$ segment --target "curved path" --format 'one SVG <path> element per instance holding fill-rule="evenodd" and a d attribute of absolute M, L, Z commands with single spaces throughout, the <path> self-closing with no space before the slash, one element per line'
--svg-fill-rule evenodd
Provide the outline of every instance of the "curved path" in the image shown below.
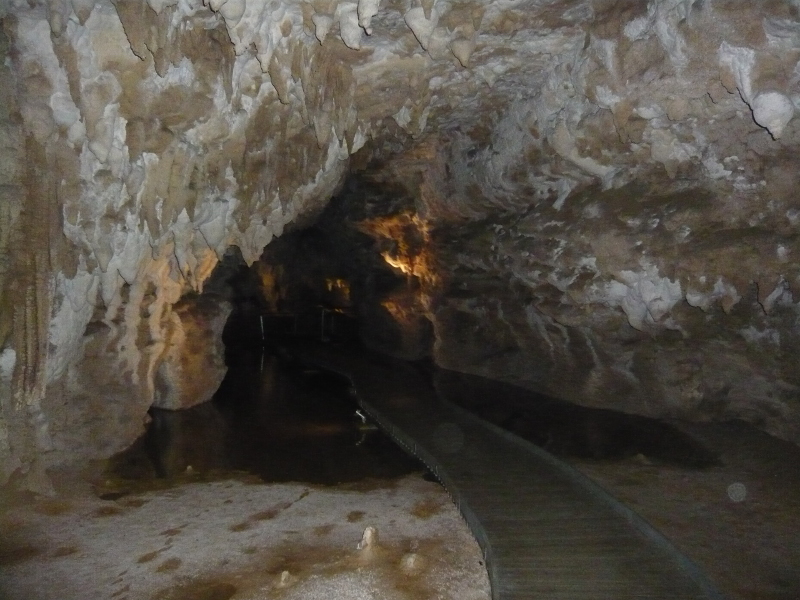
<path fill-rule="evenodd" d="M 578 472 L 542 450 L 438 398 L 434 390 L 410 364 L 386 359 L 378 364 L 339 348 L 306 346 L 292 350 L 298 358 L 349 378 L 363 409 L 401 445 L 424 462 L 432 470 L 452 496 L 483 550 L 495 600 L 583 599 L 614 600 L 641 598 L 664 600 L 723 598 L 700 570 L 648 524 Z"/>

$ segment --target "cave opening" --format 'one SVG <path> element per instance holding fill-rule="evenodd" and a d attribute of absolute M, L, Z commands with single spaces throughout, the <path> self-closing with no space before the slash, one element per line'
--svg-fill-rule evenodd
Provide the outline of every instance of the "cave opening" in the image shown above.
<path fill-rule="evenodd" d="M 230 313 L 221 334 L 227 371 L 211 401 L 177 411 L 155 405 L 149 411 L 151 420 L 143 437 L 112 460 L 109 473 L 123 482 L 210 476 L 240 470 L 256 475 L 269 482 L 294 481 L 333 484 L 372 478 L 395 478 L 425 467 L 402 450 L 360 412 L 347 382 L 335 374 L 299 362 L 286 349 L 297 342 L 316 342 L 419 361 L 429 359 L 433 335 L 422 305 L 419 265 L 426 250 L 411 198 L 396 186 L 391 188 L 357 176 L 349 178 L 315 221 L 291 229 L 268 245 L 260 258 L 248 267 L 238 247 L 229 247 L 204 285 L 203 299 L 230 306 Z"/>
<path fill-rule="evenodd" d="M 560 457 L 601 461 L 617 461 L 638 458 L 650 464 L 674 465 L 699 470 L 719 463 L 717 454 L 669 422 L 607 409 L 585 407 L 493 379 L 440 368 L 431 359 L 435 336 L 430 316 L 434 279 L 436 234 L 419 218 L 414 201 L 402 186 L 388 185 L 357 173 L 351 176 L 315 221 L 291 229 L 267 246 L 259 259 L 248 267 L 237 247 L 230 247 L 206 282 L 203 295 L 232 306 L 222 334 L 227 372 L 211 402 L 180 411 L 151 407 L 151 423 L 143 437 L 114 459 L 111 471 L 124 479 L 171 478 L 243 470 L 269 481 L 306 481 L 312 483 L 335 483 L 371 477 L 392 477 L 423 468 L 374 427 L 355 415 L 359 407 L 345 381 L 335 374 L 298 361 L 291 353 L 291 345 L 311 343 L 345 347 L 374 361 L 383 356 L 411 361 L 419 375 L 444 398 Z"/>
<path fill-rule="evenodd" d="M 403 187 L 356 173 L 346 179 L 342 187 L 313 222 L 303 227 L 294 227 L 269 244 L 244 279 L 250 278 L 256 300 L 236 301 L 224 335 L 228 347 L 233 347 L 259 332 L 263 342 L 272 345 L 283 336 L 308 337 L 360 346 L 370 350 L 413 360 L 431 356 L 434 337 L 430 316 L 431 238 L 426 223 L 419 217 L 414 197 Z M 254 321 L 250 306 L 260 307 L 259 322 Z"/>
<path fill-rule="evenodd" d="M 419 376 L 444 400 L 452 402 L 558 456 L 599 461 L 619 461 L 637 457 L 646 462 L 700 470 L 720 463 L 718 454 L 667 420 L 576 404 L 503 380 L 490 371 L 484 376 L 442 368 L 433 361 L 435 294 L 442 294 L 441 267 L 436 264 L 437 253 L 452 243 L 450 228 L 437 231 L 419 215 L 424 212 L 405 186 L 382 179 L 373 172 L 353 172 L 315 221 L 293 228 L 267 246 L 258 261 L 248 267 L 235 247 L 229 250 L 210 278 L 205 289 L 224 297 L 234 305 L 223 332 L 229 373 L 216 396 L 227 396 L 241 368 L 261 352 L 267 351 L 269 361 L 287 351 L 286 346 L 301 341 L 347 347 L 369 361 L 381 361 L 384 356 L 411 362 Z M 443 294 L 469 298 L 471 291 L 451 285 Z M 469 321 L 449 325 L 457 332 L 472 326 Z M 490 346 L 485 352 L 490 356 L 497 351 Z M 532 362 L 529 369 L 536 373 L 537 365 Z M 476 342 L 465 341 L 465 348 Z M 486 292 L 493 293 L 485 281 Z"/>

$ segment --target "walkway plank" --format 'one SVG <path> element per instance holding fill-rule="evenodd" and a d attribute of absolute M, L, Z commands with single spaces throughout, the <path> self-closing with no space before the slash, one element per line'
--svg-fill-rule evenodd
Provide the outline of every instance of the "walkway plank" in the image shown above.
<path fill-rule="evenodd" d="M 495 600 L 719 599 L 723 598 L 700 570 L 643 520 L 570 467 L 536 447 L 438 398 L 434 390 L 410 364 L 387 360 L 377 364 L 338 348 L 306 345 L 293 350 L 299 358 L 347 377 L 355 388 L 360 406 L 397 442 L 423 461 L 440 480 L 460 509 L 483 550 Z"/>

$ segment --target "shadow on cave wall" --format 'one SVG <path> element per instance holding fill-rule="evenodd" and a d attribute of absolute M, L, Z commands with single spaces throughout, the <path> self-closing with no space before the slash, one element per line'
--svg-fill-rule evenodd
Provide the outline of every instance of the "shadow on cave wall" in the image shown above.
<path fill-rule="evenodd" d="M 214 294 L 230 302 L 233 308 L 223 331 L 223 340 L 227 350 L 235 347 L 261 345 L 262 341 L 260 326 L 260 316 L 269 308 L 263 294 L 257 271 L 247 265 L 238 247 L 230 246 L 204 285 L 204 294 Z"/>

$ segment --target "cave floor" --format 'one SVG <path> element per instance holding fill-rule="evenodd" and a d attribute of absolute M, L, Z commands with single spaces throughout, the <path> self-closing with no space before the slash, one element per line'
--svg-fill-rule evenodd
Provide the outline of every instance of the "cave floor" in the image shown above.
<path fill-rule="evenodd" d="M 719 456 L 720 464 L 699 469 L 656 463 L 640 455 L 623 460 L 603 461 L 570 458 L 566 460 L 645 518 L 704 570 L 725 595 L 732 600 L 797 600 L 800 596 L 800 447 L 770 436 L 744 423 L 693 424 L 676 422 L 675 426 L 689 434 Z"/>
<path fill-rule="evenodd" d="M 418 598 L 489 599 L 488 581 L 479 548 L 444 490 L 416 472 L 389 478 L 374 478 L 337 485 L 266 483 L 254 474 L 230 473 L 223 477 L 187 472 L 185 453 L 173 451 L 175 477 L 137 482 L 91 479 L 92 483 L 71 473 L 56 479 L 59 496 L 0 498 L 0 600 L 111 598 L 115 599 L 204 600 L 275 598 L 413 599 Z M 703 570 L 730 600 L 798 600 L 800 589 L 800 449 L 739 422 L 708 424 L 670 423 L 719 457 L 718 463 L 700 468 L 676 464 L 645 453 L 606 459 L 560 456 L 654 525 Z M 378 528 L 380 545 L 374 552 L 355 549 L 366 526 Z M 126 457 L 125 469 L 140 468 L 142 461 Z"/>
<path fill-rule="evenodd" d="M 0 514 L 0 597 L 5 600 L 93 598 L 176 600 L 218 600 L 228 598 L 489 598 L 488 583 L 478 547 L 444 491 L 415 473 L 396 480 L 378 480 L 334 486 L 267 484 L 252 476 L 214 482 L 193 482 L 189 475 L 178 484 L 102 500 L 97 490 L 78 480 L 63 482 L 58 498 L 18 498 Z M 728 598 L 746 600 L 796 600 L 800 592 L 800 449 L 742 424 L 675 424 L 720 455 L 720 465 L 699 469 L 653 463 L 643 456 L 605 461 L 572 458 L 568 461 L 647 519 L 707 572 Z M 355 549 L 366 525 L 378 527 L 381 549 L 369 556 Z M 282 572 L 290 573 L 282 586 Z"/>
<path fill-rule="evenodd" d="M 0 598 L 7 600 L 63 600 L 92 598 L 174 600 L 278 599 L 353 599 L 396 600 L 423 598 L 488 600 L 489 586 L 479 547 L 443 489 L 418 473 L 391 480 L 370 480 L 336 486 L 265 483 L 254 477 L 192 483 L 190 477 L 175 485 L 118 496 L 110 490 L 102 493 L 83 484 L 64 490 L 55 498 L 36 497 L 5 507 L 0 519 Z M 378 543 L 360 550 L 356 547 L 368 525 L 378 530 Z"/>
<path fill-rule="evenodd" d="M 549 451 L 590 478 L 649 522 L 704 571 L 725 596 L 733 600 L 800 600 L 800 447 L 767 434 L 742 421 L 706 423 L 650 419 L 616 412 L 585 408 L 538 395 L 527 390 L 478 377 L 439 370 L 436 375 L 437 391 L 447 399 Z"/>

